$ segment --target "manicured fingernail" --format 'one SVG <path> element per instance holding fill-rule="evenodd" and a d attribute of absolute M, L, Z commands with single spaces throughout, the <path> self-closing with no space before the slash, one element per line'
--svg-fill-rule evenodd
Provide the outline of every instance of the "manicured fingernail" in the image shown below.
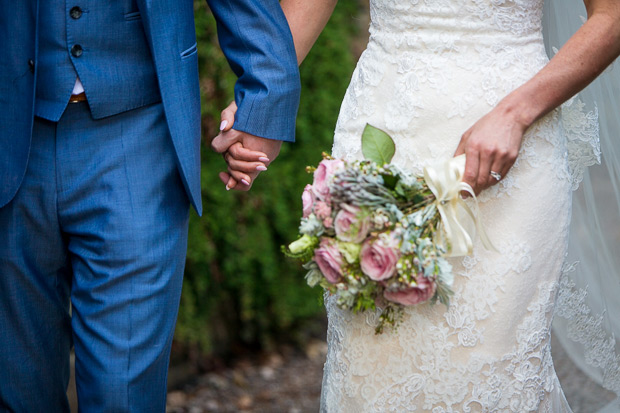
<path fill-rule="evenodd" d="M 224 130 L 228 124 L 228 121 L 227 120 L 223 120 L 220 125 L 220 131 Z"/>
<path fill-rule="evenodd" d="M 270 162 L 269 158 L 263 157 L 259 157 L 259 161 L 264 162 Z"/>
<path fill-rule="evenodd" d="M 257 171 L 266 171 L 267 169 L 268 168 L 263 165 L 258 165 L 256 168 Z"/>
<path fill-rule="evenodd" d="M 227 183 L 226 188 L 226 190 L 229 191 L 231 189 Z"/>
<path fill-rule="evenodd" d="M 241 182 L 247 186 L 251 185 L 250 184 L 247 180 L 243 179 L 241 179 Z"/>

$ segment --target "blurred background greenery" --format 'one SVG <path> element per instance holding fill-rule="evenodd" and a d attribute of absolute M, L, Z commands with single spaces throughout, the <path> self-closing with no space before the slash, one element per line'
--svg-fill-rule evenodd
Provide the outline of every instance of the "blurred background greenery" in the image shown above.
<path fill-rule="evenodd" d="M 295 144 L 284 144 L 280 155 L 267 172 L 262 174 L 249 193 L 226 192 L 217 175 L 225 167 L 222 158 L 203 147 L 202 161 L 202 190 L 205 213 L 202 219 L 193 214 L 190 221 L 189 244 L 183 292 L 176 331 L 173 358 L 201 364 L 215 358 L 226 359 L 248 350 L 270 350 L 278 343 L 303 344 L 309 336 L 323 334 L 324 325 L 320 291 L 311 289 L 305 284 L 304 273 L 297 263 L 284 258 L 279 246 L 295 239 L 301 211 L 301 192 L 312 177 L 304 172 L 305 166 L 318 163 L 322 151 L 330 151 L 337 114 L 357 58 L 354 45 L 358 31 L 359 0 L 341 0 L 326 28 L 301 68 L 302 90 Z M 215 22 L 204 1 L 195 0 L 195 9 L 201 79 L 203 133 L 206 143 L 217 134 L 221 111 L 231 100 L 235 79 L 217 43 Z"/>

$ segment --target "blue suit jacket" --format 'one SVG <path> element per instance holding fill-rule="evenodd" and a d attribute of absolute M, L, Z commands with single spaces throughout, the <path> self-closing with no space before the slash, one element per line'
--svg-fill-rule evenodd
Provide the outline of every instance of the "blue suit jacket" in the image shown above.
<path fill-rule="evenodd" d="M 267 138 L 288 141 L 293 141 L 300 86 L 295 52 L 290 31 L 278 0 L 207 0 L 217 21 L 220 44 L 238 80 L 235 89 L 235 98 L 239 106 L 235 123 L 236 129 Z M 154 61 L 166 117 L 176 153 L 182 179 L 191 200 L 198 213 L 202 212 L 200 189 L 200 100 L 193 0 L 137 0 L 144 27 Z M 38 0 L 16 2 L 0 1 L 0 208 L 10 202 L 19 188 L 27 166 L 32 131 L 37 68 L 38 18 Z"/>

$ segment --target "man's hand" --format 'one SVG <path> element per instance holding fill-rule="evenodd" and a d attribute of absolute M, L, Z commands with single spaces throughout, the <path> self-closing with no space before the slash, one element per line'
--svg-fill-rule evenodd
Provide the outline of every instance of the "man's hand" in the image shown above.
<path fill-rule="evenodd" d="M 233 129 L 234 117 L 237 107 L 233 101 L 222 113 L 221 132 L 211 141 L 211 146 L 214 151 L 223 154 L 228 166 L 228 173 L 220 172 L 220 178 L 228 190 L 233 188 L 237 190 L 246 191 L 250 189 L 253 182 L 259 173 L 267 170 L 267 165 L 278 156 L 281 146 L 281 141 L 266 139 Z"/>
<path fill-rule="evenodd" d="M 271 162 L 278 156 L 282 142 L 280 141 L 262 138 L 243 132 L 232 129 L 230 131 L 222 132 L 214 138 L 211 144 L 213 150 L 219 153 L 223 153 L 228 166 L 228 173 L 224 172 L 220 173 L 220 179 L 227 185 L 227 189 L 233 189 L 245 191 L 249 190 L 254 180 L 259 173 L 267 170 L 267 166 Z"/>
<path fill-rule="evenodd" d="M 267 170 L 267 166 L 278 156 L 282 142 L 263 138 L 233 129 L 234 120 L 237 109 L 236 104 L 233 100 L 222 112 L 221 117 L 220 134 L 212 140 L 211 146 L 214 151 L 223 154 L 228 166 L 228 172 L 222 172 L 218 175 L 228 190 L 233 189 L 245 191 L 250 189 L 253 182 L 259 173 Z"/>
<path fill-rule="evenodd" d="M 220 134 L 212 140 L 211 146 L 214 151 L 223 154 L 228 166 L 228 172 L 222 172 L 218 175 L 228 190 L 233 189 L 248 192 L 259 173 L 267 170 L 267 166 L 278 156 L 281 146 L 281 141 L 266 139 L 233 129 L 234 119 L 237 108 L 236 104 L 233 100 L 222 112 L 221 117 Z"/>

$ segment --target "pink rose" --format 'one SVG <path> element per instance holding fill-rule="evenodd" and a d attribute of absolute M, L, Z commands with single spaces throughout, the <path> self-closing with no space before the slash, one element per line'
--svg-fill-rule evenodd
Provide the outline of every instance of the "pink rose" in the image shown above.
<path fill-rule="evenodd" d="M 332 210 L 329 204 L 325 202 L 321 201 L 318 201 L 315 206 L 315 207 L 314 211 L 317 217 L 318 218 L 322 220 L 327 218 L 331 216 Z"/>
<path fill-rule="evenodd" d="M 388 240 L 380 239 L 372 239 L 368 240 L 363 244 L 360 255 L 360 263 L 362 271 L 370 278 L 376 281 L 380 281 L 388 279 L 395 273 L 396 267 L 400 254 L 398 244 L 394 238 L 390 237 Z"/>
<path fill-rule="evenodd" d="M 342 277 L 342 270 L 343 258 L 340 252 L 334 242 L 328 238 L 322 238 L 318 248 L 315 251 L 315 255 L 314 259 L 322 273 L 329 282 L 333 284 L 338 283 Z"/>
<path fill-rule="evenodd" d="M 370 221 L 368 218 L 360 219 L 360 208 L 347 205 L 342 205 L 342 208 L 335 217 L 334 226 L 338 239 L 347 242 L 360 243 L 367 237 L 370 227 Z"/>
<path fill-rule="evenodd" d="M 390 292 L 386 290 L 384 294 L 385 299 L 407 306 L 418 304 L 427 301 L 432 298 L 436 290 L 436 283 L 421 274 L 418 277 L 418 285 L 401 291 Z"/>
<path fill-rule="evenodd" d="M 324 160 L 320 162 L 314 173 L 313 189 L 316 196 L 325 199 L 329 194 L 329 184 L 335 172 L 344 167 L 344 161 L 337 159 L 332 160 Z"/>
<path fill-rule="evenodd" d="M 304 218 L 308 217 L 312 212 L 313 205 L 314 203 L 315 197 L 313 193 L 311 184 L 306 186 L 302 194 L 303 214 Z"/>
<path fill-rule="evenodd" d="M 333 224 L 333 218 L 329 217 L 328 217 L 323 220 L 323 224 L 325 228 L 332 228 Z"/>

